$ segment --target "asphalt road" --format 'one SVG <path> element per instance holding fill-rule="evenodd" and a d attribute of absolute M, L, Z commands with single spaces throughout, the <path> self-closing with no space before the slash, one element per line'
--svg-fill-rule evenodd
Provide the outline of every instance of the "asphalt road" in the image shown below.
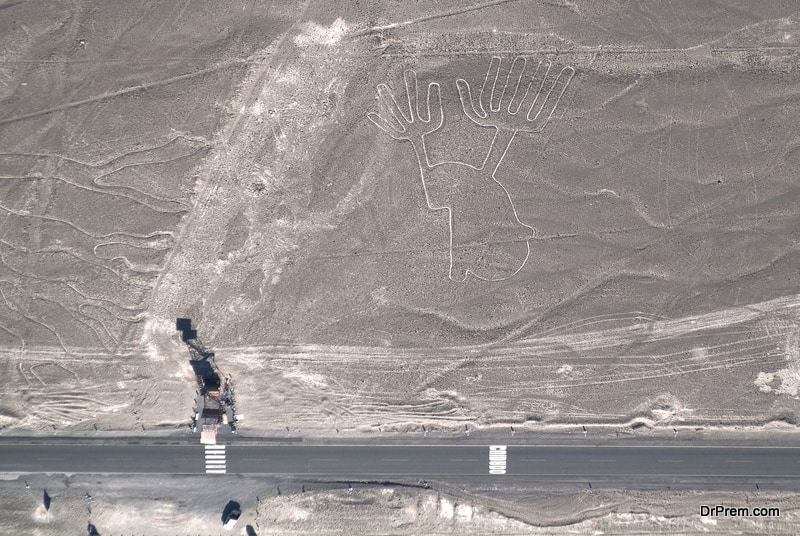
<path fill-rule="evenodd" d="M 483 480 L 523 477 L 559 479 L 647 479 L 653 481 L 673 481 L 679 478 L 723 480 L 727 478 L 765 479 L 776 478 L 790 479 L 800 483 L 800 447 L 670 446 L 508 445 L 504 451 L 496 448 L 491 467 L 503 474 L 490 474 L 490 445 L 257 445 L 237 444 L 209 449 L 196 445 L 62 444 L 0 444 L 0 473 L 132 473 L 201 474 L 211 471 L 239 474 L 287 475 L 305 478 L 375 479 L 404 478 L 433 479 L 445 477 L 479 477 Z"/>

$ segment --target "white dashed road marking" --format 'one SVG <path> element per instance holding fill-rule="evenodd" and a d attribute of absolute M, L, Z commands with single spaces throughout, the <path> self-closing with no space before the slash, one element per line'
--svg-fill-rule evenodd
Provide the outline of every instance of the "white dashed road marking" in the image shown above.
<path fill-rule="evenodd" d="M 489 447 L 489 474 L 498 475 L 506 474 L 506 469 L 507 453 L 506 451 L 507 447 L 503 445 L 493 445 Z"/>

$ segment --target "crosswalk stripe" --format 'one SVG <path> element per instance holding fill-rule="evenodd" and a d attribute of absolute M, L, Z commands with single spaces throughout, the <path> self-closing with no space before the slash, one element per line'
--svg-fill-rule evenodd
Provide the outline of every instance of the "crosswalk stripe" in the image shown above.
<path fill-rule="evenodd" d="M 489 448 L 489 474 L 494 475 L 501 475 L 506 474 L 507 456 L 507 446 L 503 445 L 491 445 Z"/>
<path fill-rule="evenodd" d="M 205 472 L 208 474 L 226 474 L 226 445 L 204 445 L 205 457 Z"/>

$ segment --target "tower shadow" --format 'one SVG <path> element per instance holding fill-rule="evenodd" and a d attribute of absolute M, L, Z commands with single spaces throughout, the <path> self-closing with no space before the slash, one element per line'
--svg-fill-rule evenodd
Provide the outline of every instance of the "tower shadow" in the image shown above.
<path fill-rule="evenodd" d="M 186 345 L 190 353 L 190 363 L 197 378 L 201 390 L 210 391 L 220 390 L 221 380 L 211 360 L 214 358 L 214 352 L 208 351 L 203 344 L 198 338 L 197 334 L 197 330 L 192 328 L 192 321 L 188 318 L 176 318 L 176 329 L 181 332 L 181 339 Z"/>

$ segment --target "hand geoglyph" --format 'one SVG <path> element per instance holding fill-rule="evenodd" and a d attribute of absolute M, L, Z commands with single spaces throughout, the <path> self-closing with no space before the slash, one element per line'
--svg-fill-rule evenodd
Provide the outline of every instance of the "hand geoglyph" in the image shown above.
<path fill-rule="evenodd" d="M 380 84 L 377 88 L 381 111 L 369 113 L 368 118 L 379 128 L 393 138 L 410 142 L 417 159 L 427 204 L 431 210 L 446 211 L 448 215 L 450 264 L 448 274 L 451 281 L 465 281 L 470 274 L 481 280 L 496 281 L 511 278 L 524 267 L 530 255 L 529 239 L 533 237 L 534 229 L 520 220 L 510 194 L 497 178 L 497 172 L 509 147 L 518 132 L 540 133 L 551 119 L 575 72 L 572 67 L 554 68 L 551 63 L 516 57 L 504 73 L 500 57 L 493 57 L 476 100 L 473 96 L 469 83 L 461 78 L 456 84 L 464 114 L 479 127 L 495 127 L 495 136 L 481 165 L 477 167 L 462 162 L 450 161 L 430 163 L 423 138 L 439 129 L 444 121 L 440 86 L 436 82 L 428 84 L 426 93 L 421 100 L 415 71 L 404 72 L 405 98 L 400 102 L 386 84 Z"/>

